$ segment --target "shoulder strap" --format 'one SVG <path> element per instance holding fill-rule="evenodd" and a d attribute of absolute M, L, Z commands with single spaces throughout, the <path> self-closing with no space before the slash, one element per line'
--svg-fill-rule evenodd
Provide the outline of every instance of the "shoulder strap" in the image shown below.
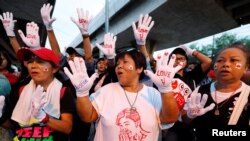
<path fill-rule="evenodd" d="M 250 92 L 250 86 L 246 85 L 245 86 L 242 91 L 236 103 L 233 111 L 231 115 L 229 120 L 228 125 L 236 125 L 240 116 L 245 105 L 248 101 L 248 97 Z"/>
<path fill-rule="evenodd" d="M 24 85 L 20 87 L 18 91 L 18 96 L 20 97 L 21 94 L 25 86 Z"/>
<path fill-rule="evenodd" d="M 67 87 L 62 87 L 60 91 L 60 99 L 62 99 L 64 95 L 66 88 Z"/>

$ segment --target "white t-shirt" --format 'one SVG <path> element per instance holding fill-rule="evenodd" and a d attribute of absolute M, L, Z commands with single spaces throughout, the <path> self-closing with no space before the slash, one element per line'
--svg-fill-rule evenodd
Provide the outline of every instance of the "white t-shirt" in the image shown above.
<path fill-rule="evenodd" d="M 124 91 L 118 82 L 116 83 L 111 83 L 106 85 L 97 91 L 96 93 L 92 94 L 90 98 L 94 107 L 99 115 L 99 119 L 97 121 L 96 132 L 94 140 L 97 141 L 135 141 L 139 140 L 144 141 L 158 141 L 159 132 L 160 128 L 165 129 L 169 128 L 173 126 L 173 124 L 160 124 L 159 114 L 161 110 L 162 103 L 160 94 L 155 88 L 144 85 L 142 89 L 138 92 L 138 96 L 135 102 L 134 107 L 136 107 L 136 111 L 130 111 L 130 105 L 127 99 Z M 133 103 L 136 97 L 136 93 L 132 93 L 125 91 L 131 104 Z"/>

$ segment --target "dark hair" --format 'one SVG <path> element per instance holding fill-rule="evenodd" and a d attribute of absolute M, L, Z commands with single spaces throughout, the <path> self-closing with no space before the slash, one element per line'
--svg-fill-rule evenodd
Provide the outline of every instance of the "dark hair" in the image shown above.
<path fill-rule="evenodd" d="M 141 52 L 134 48 L 127 50 L 119 53 L 119 54 L 116 55 L 115 60 L 116 62 L 120 59 L 125 57 L 125 55 L 129 55 L 133 60 L 135 63 L 135 65 L 136 69 L 141 68 L 143 68 L 144 71 L 146 68 L 146 59 L 145 57 Z M 140 75 L 140 79 L 139 77 L 140 81 L 145 75 L 143 70 L 141 74 Z"/>
<path fill-rule="evenodd" d="M 12 62 L 7 52 L 6 52 L 2 50 L 0 52 L 0 57 L 3 55 L 7 61 L 7 65 L 6 68 L 9 73 L 14 73 L 14 69 L 11 67 L 12 63 Z M 2 60 L 2 59 L 1 58 L 1 60 Z M 1 62 L 2 64 L 2 61 Z"/>
<path fill-rule="evenodd" d="M 100 61 L 105 61 L 107 59 L 103 57 L 100 58 L 98 58 L 96 62 L 96 66 Z"/>
<path fill-rule="evenodd" d="M 239 42 L 236 42 L 223 48 L 216 54 L 214 61 L 218 59 L 217 58 L 221 53 L 222 52 L 227 49 L 230 48 L 235 48 L 241 50 L 244 54 L 245 58 L 246 56 L 246 62 L 247 60 L 246 64 L 249 65 L 250 61 L 250 51 L 249 50 L 243 43 Z"/>

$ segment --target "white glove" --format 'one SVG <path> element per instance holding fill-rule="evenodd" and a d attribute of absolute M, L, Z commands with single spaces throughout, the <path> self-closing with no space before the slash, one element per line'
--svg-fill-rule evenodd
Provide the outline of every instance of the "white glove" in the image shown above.
<path fill-rule="evenodd" d="M 3 108 L 5 104 L 5 98 L 2 94 L 0 97 L 0 119 L 2 116 Z"/>
<path fill-rule="evenodd" d="M 38 121 L 40 122 L 44 120 L 42 119 L 45 119 L 47 115 L 44 111 L 43 109 L 46 102 L 45 95 L 47 94 L 44 92 L 44 88 L 40 85 L 38 85 L 34 93 L 33 92 L 32 105 L 31 117 L 32 117 Z"/>
<path fill-rule="evenodd" d="M 29 23 L 27 23 L 26 26 L 26 38 L 24 34 L 21 30 L 18 30 L 18 32 L 21 38 L 25 44 L 29 47 L 34 49 L 35 48 L 40 48 L 40 43 L 39 28 L 37 24 L 33 22 Z"/>
<path fill-rule="evenodd" d="M 154 21 L 150 21 L 152 20 L 152 17 L 147 14 L 145 15 L 140 15 L 138 23 L 138 27 L 137 29 L 134 21 L 132 24 L 133 30 L 137 45 L 145 45 L 147 36 L 149 32 L 153 26 L 154 25 Z"/>
<path fill-rule="evenodd" d="M 49 4 L 44 4 L 42 8 L 40 10 L 41 15 L 42 19 L 47 31 L 53 30 L 52 23 L 57 19 L 55 18 L 51 18 L 50 13 L 51 15 L 51 11 L 53 8 L 53 6 L 48 3 Z"/>
<path fill-rule="evenodd" d="M 192 56 L 192 55 L 195 50 L 190 48 L 191 47 L 188 47 L 183 45 L 178 48 L 181 48 L 186 52 L 187 56 Z"/>
<path fill-rule="evenodd" d="M 89 78 L 88 74 L 87 73 L 85 64 L 84 60 L 80 57 L 74 57 L 74 62 L 70 60 L 69 63 L 71 71 L 72 69 L 72 73 L 67 69 L 69 68 L 64 67 L 64 71 L 65 73 L 70 79 L 75 88 L 77 96 L 80 97 L 88 96 L 89 95 L 89 91 L 92 86 L 94 81 L 98 76 L 98 75 L 99 74 L 95 73 Z"/>
<path fill-rule="evenodd" d="M 106 33 L 104 36 L 104 44 L 103 48 L 100 44 L 96 43 L 96 45 L 103 53 L 108 59 L 112 59 L 116 56 L 115 51 L 115 45 L 117 37 L 115 36 L 111 33 Z"/>
<path fill-rule="evenodd" d="M 71 19 L 76 25 L 77 25 L 80 30 L 82 34 L 82 35 L 86 35 L 90 34 L 88 32 L 88 27 L 90 22 L 92 18 L 92 17 L 89 16 L 89 11 L 85 11 L 81 8 L 79 8 L 81 9 L 77 8 L 78 20 L 77 22 L 72 16 Z"/>
<path fill-rule="evenodd" d="M 148 70 L 145 70 L 144 73 L 149 76 L 154 83 L 158 88 L 158 90 L 162 93 L 167 93 L 172 91 L 173 90 L 172 85 L 172 80 L 174 76 L 182 67 L 182 63 L 179 65 L 175 67 L 174 68 L 174 64 L 176 57 L 175 55 L 172 55 L 168 64 L 168 54 L 169 53 L 165 52 L 162 60 L 160 55 L 159 57 L 158 55 L 156 62 L 157 61 L 156 67 L 156 71 L 154 75 L 153 72 Z"/>
<path fill-rule="evenodd" d="M 11 36 L 11 37 L 15 36 L 14 29 L 14 27 L 16 20 L 13 20 L 13 16 L 12 12 L 6 12 L 2 14 L 4 15 L 3 16 L 1 15 L 0 14 L 0 18 L 3 24 L 5 30 L 7 34 L 7 36 Z"/>
<path fill-rule="evenodd" d="M 208 96 L 207 94 L 203 94 L 202 98 L 201 99 L 201 94 L 199 93 L 198 92 L 199 87 L 197 88 L 193 91 L 191 95 L 187 100 L 187 116 L 191 119 L 196 118 L 198 116 L 204 115 L 206 113 L 211 110 L 215 107 L 215 104 L 213 103 L 208 106 L 209 107 L 204 108 L 205 105 L 207 100 Z"/>

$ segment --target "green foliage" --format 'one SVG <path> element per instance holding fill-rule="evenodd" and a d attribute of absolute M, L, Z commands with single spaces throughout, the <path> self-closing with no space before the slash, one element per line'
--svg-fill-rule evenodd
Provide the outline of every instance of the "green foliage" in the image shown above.
<path fill-rule="evenodd" d="M 210 44 L 199 46 L 196 44 L 192 44 L 190 47 L 190 48 L 195 49 L 210 57 L 214 57 L 219 50 L 236 42 L 240 42 L 245 43 L 243 44 L 247 46 L 246 47 L 250 48 L 250 41 L 249 37 L 237 38 L 236 34 L 230 34 L 224 33 L 226 34 L 223 34 L 219 37 L 215 38 L 213 43 L 211 44 Z M 192 58 L 191 59 L 192 61 Z"/>

